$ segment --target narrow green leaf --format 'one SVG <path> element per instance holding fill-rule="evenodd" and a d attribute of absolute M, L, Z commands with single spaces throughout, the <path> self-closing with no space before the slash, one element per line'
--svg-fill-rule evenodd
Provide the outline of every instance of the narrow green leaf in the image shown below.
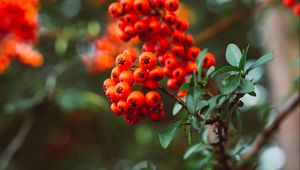
<path fill-rule="evenodd" d="M 195 111 L 197 112 L 209 104 L 208 103 L 206 100 L 201 100 L 203 101 L 200 101 L 197 103 Z"/>
<path fill-rule="evenodd" d="M 201 88 L 197 86 L 197 87 L 190 86 L 186 97 L 186 100 L 188 111 L 193 114 L 195 113 L 196 105 L 197 101 L 200 100 L 201 94 Z"/>
<path fill-rule="evenodd" d="M 206 145 L 202 143 L 198 143 L 198 144 L 191 146 L 185 153 L 183 157 L 185 159 L 186 159 L 191 156 L 191 155 L 195 153 L 203 150 L 207 147 Z"/>
<path fill-rule="evenodd" d="M 242 79 L 240 84 L 237 90 L 237 93 L 250 93 L 254 91 L 255 89 L 255 88 L 254 84 L 250 81 L 246 79 Z"/>
<path fill-rule="evenodd" d="M 240 50 L 237 45 L 233 44 L 229 44 L 227 47 L 226 52 L 226 59 L 229 64 L 233 66 L 239 67 L 240 59 L 241 61 L 242 54 Z"/>
<path fill-rule="evenodd" d="M 180 125 L 182 121 L 179 121 L 173 124 L 165 130 L 160 133 L 159 135 L 159 139 L 160 143 L 163 148 L 167 148 L 168 147 L 170 143 L 173 139 L 176 133 L 178 128 Z"/>
<path fill-rule="evenodd" d="M 177 102 L 174 104 L 174 105 L 172 113 L 172 115 L 176 115 L 178 112 L 179 114 L 179 112 L 182 108 L 183 106 Z"/>
<path fill-rule="evenodd" d="M 233 128 L 235 128 L 239 131 L 241 131 L 242 127 L 242 123 L 241 114 L 239 110 L 235 110 L 234 108 L 231 118 L 232 125 L 235 127 Z"/>
<path fill-rule="evenodd" d="M 206 76 L 209 77 L 213 72 L 214 74 L 215 69 L 216 70 L 215 66 L 211 66 L 207 71 Z"/>
<path fill-rule="evenodd" d="M 190 82 L 186 82 L 181 86 L 180 91 L 185 90 L 187 90 L 190 84 Z"/>
<path fill-rule="evenodd" d="M 183 134 L 189 145 L 191 145 L 191 136 L 190 125 L 183 125 L 182 128 Z"/>
<path fill-rule="evenodd" d="M 205 56 L 207 52 L 207 49 L 205 49 L 201 51 L 196 60 L 197 69 L 199 74 L 198 75 L 198 80 L 200 81 L 201 80 L 202 66 L 203 61 Z"/>
<path fill-rule="evenodd" d="M 255 68 L 256 68 L 265 64 L 273 60 L 274 56 L 272 53 L 268 53 L 266 54 L 265 54 L 257 60 L 255 62 L 251 67 L 247 69 L 247 73 L 248 72 L 254 69 Z"/>
<path fill-rule="evenodd" d="M 241 70 L 237 67 L 233 66 L 224 66 L 214 71 L 211 75 L 212 78 L 217 76 L 223 73 L 230 72 L 238 72 Z"/>
<path fill-rule="evenodd" d="M 220 90 L 222 94 L 229 94 L 236 90 L 240 84 L 241 80 L 241 76 L 239 75 L 230 75 L 232 76 L 228 76 L 227 78 L 222 81 L 222 84 Z"/>
<path fill-rule="evenodd" d="M 245 49 L 242 50 L 242 55 L 239 65 L 239 67 L 242 71 L 244 69 L 247 58 L 249 48 L 249 44 Z"/>

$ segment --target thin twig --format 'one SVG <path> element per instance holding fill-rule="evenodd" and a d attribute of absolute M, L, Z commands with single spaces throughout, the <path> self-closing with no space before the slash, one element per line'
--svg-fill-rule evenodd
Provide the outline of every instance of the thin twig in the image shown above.
<path fill-rule="evenodd" d="M 274 120 L 271 125 L 267 128 L 256 138 L 252 144 L 250 149 L 243 157 L 244 159 L 248 159 L 253 157 L 257 155 L 262 147 L 268 140 L 272 135 L 273 133 L 277 131 L 282 122 L 288 117 L 297 106 L 299 106 L 300 98 L 299 92 L 296 93 L 296 94 L 291 97 L 283 108 L 282 110 Z"/>
<path fill-rule="evenodd" d="M 6 170 L 12 158 L 21 146 L 25 140 L 29 132 L 32 127 L 33 122 L 33 118 L 31 116 L 27 116 L 20 127 L 20 128 L 16 135 L 11 142 L 4 150 L 1 156 L 0 157 L 0 170 Z"/>
<path fill-rule="evenodd" d="M 184 107 L 187 108 L 187 106 L 185 102 L 184 102 L 179 98 L 175 95 L 173 94 L 164 87 L 162 86 L 158 88 L 160 89 L 158 90 L 160 90 L 169 96 Z"/>
<path fill-rule="evenodd" d="M 226 17 L 221 19 L 220 21 L 208 27 L 199 33 L 198 36 L 195 37 L 195 41 L 198 43 L 200 43 L 206 40 L 211 38 L 227 29 L 237 23 L 243 19 L 248 17 L 254 13 L 255 11 L 263 9 L 273 3 L 272 1 L 268 1 L 266 2 L 259 2 L 251 7 L 246 9 L 244 9 L 237 11 Z"/>

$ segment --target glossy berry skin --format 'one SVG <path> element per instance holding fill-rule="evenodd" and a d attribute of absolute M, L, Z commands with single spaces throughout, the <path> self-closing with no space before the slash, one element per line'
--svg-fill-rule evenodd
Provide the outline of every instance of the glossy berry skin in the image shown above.
<path fill-rule="evenodd" d="M 158 81 L 150 79 L 146 80 L 144 83 L 144 87 L 151 90 L 156 90 L 159 86 L 159 85 Z"/>
<path fill-rule="evenodd" d="M 208 68 L 215 64 L 215 58 L 212 53 L 207 52 L 204 58 L 203 63 L 203 68 Z"/>
<path fill-rule="evenodd" d="M 114 114 L 114 115 L 119 116 L 121 115 L 121 111 L 120 113 L 117 107 L 117 104 L 116 103 L 112 103 L 110 107 Z"/>
<path fill-rule="evenodd" d="M 119 79 L 119 75 L 121 74 L 121 70 L 117 67 L 114 67 L 111 72 L 111 79 L 115 80 L 116 81 L 120 80 Z"/>
<path fill-rule="evenodd" d="M 124 119 L 129 125 L 133 125 L 138 123 L 139 121 L 137 116 L 136 116 L 132 113 L 125 113 L 124 115 Z"/>
<path fill-rule="evenodd" d="M 179 0 L 165 0 L 165 8 L 169 11 L 173 12 L 177 10 L 179 6 Z"/>
<path fill-rule="evenodd" d="M 118 55 L 116 59 L 116 64 L 118 68 L 122 71 L 122 70 L 126 70 L 130 68 L 132 64 L 132 60 L 130 56 L 127 54 L 123 54 L 125 53 Z"/>
<path fill-rule="evenodd" d="M 151 9 L 148 0 L 135 0 L 134 3 L 134 8 L 135 12 L 140 13 L 149 13 Z"/>
<path fill-rule="evenodd" d="M 128 103 L 130 107 L 135 108 L 139 108 L 143 106 L 145 101 L 145 98 L 143 93 L 139 91 L 134 91 L 130 93 L 127 99 L 127 103 Z"/>
<path fill-rule="evenodd" d="M 181 79 L 185 77 L 186 76 L 186 72 L 184 68 L 183 67 L 179 67 L 175 69 L 174 69 L 172 73 L 173 78 L 177 79 Z"/>
<path fill-rule="evenodd" d="M 149 52 L 145 52 L 141 54 L 139 58 L 139 64 L 142 69 L 151 69 L 155 67 L 157 63 L 157 59 L 155 55 L 153 53 Z"/>
<path fill-rule="evenodd" d="M 129 48 L 123 51 L 125 52 L 122 53 L 129 55 L 131 58 L 133 63 L 134 62 L 135 62 L 137 55 L 135 51 L 131 48 Z"/>
<path fill-rule="evenodd" d="M 147 105 L 147 106 L 152 107 L 156 107 L 161 105 L 161 99 L 160 94 L 155 91 L 152 91 L 148 92 L 145 96 L 145 101 Z"/>
<path fill-rule="evenodd" d="M 196 61 L 197 58 L 200 53 L 201 52 L 199 48 L 194 46 L 194 47 L 189 48 L 187 54 L 188 58 L 193 61 Z"/>
<path fill-rule="evenodd" d="M 128 83 L 124 82 L 119 82 L 115 87 L 115 94 L 118 98 L 123 99 L 127 98 L 127 97 L 131 92 L 131 88 Z"/>
<path fill-rule="evenodd" d="M 192 74 L 194 70 L 197 70 L 196 62 L 188 62 L 186 65 L 186 71 L 188 74 Z"/>
<path fill-rule="evenodd" d="M 175 25 L 175 29 L 179 31 L 186 31 L 188 27 L 188 23 L 187 19 L 183 18 L 179 18 L 178 20 L 177 18 L 177 21 Z"/>
<path fill-rule="evenodd" d="M 141 33 L 147 29 L 148 27 L 147 28 L 147 23 L 141 20 L 140 20 L 136 22 L 134 26 L 136 30 L 137 33 Z"/>
<path fill-rule="evenodd" d="M 133 75 L 131 71 L 125 70 L 127 71 L 123 71 L 119 76 L 119 81 L 121 82 L 125 82 L 129 84 L 130 85 L 132 85 L 134 81 L 134 79 Z"/>
<path fill-rule="evenodd" d="M 109 87 L 106 91 L 106 95 L 108 99 L 112 102 L 117 102 L 119 98 L 115 95 L 115 86 L 113 86 Z"/>
<path fill-rule="evenodd" d="M 166 66 L 164 67 L 170 68 L 174 68 L 178 66 L 178 60 L 174 57 L 170 57 L 166 59 L 164 65 Z"/>
<path fill-rule="evenodd" d="M 111 4 L 110 5 L 108 9 L 109 12 L 112 17 L 117 18 L 120 16 L 121 12 L 121 8 L 120 3 L 116 2 L 114 2 Z"/>
<path fill-rule="evenodd" d="M 176 23 L 177 22 L 177 18 L 175 14 L 172 12 L 167 12 L 164 17 L 163 19 L 168 25 L 172 25 Z"/>
<path fill-rule="evenodd" d="M 164 72 L 162 68 L 158 66 L 155 67 L 155 68 L 149 71 L 149 78 L 155 80 L 160 81 L 164 76 Z"/>
<path fill-rule="evenodd" d="M 105 92 L 109 87 L 114 86 L 116 85 L 116 81 L 113 79 L 110 78 L 106 79 L 103 83 L 103 88 Z"/>
<path fill-rule="evenodd" d="M 119 112 L 119 113 L 124 114 L 127 112 L 130 106 L 129 105 L 126 101 L 126 100 L 121 99 L 117 104 L 117 108 Z"/>
<path fill-rule="evenodd" d="M 146 79 L 147 81 L 148 75 L 147 71 L 144 70 L 140 68 L 136 68 L 138 69 L 135 69 L 134 74 L 133 72 L 134 79 L 136 82 L 140 82 L 140 83 L 145 81 Z"/>

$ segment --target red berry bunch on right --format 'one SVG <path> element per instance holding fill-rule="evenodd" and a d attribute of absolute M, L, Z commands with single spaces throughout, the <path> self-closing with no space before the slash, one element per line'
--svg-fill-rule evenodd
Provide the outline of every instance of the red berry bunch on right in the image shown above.
<path fill-rule="evenodd" d="M 300 3 L 298 2 L 295 1 L 297 0 L 282 0 L 282 3 L 287 7 L 292 8 L 294 13 L 296 16 L 300 16 Z"/>
<path fill-rule="evenodd" d="M 196 70 L 196 65 L 195 61 L 201 50 L 194 45 L 193 35 L 186 33 L 189 25 L 187 19 L 178 17 L 175 13 L 179 6 L 179 0 L 119 0 L 121 1 L 113 2 L 109 7 L 109 12 L 111 16 L 118 19 L 119 27 L 121 31 L 119 37 L 124 41 L 128 41 L 137 36 L 143 43 L 143 51 L 151 52 L 158 56 L 158 60 L 164 70 L 164 74 L 168 77 L 167 86 L 174 90 L 178 90 L 185 81 L 186 83 L 186 77 L 192 74 L 193 71 Z M 204 68 L 208 68 L 215 64 L 215 58 L 211 53 L 207 53 L 204 60 L 203 65 Z"/>
<path fill-rule="evenodd" d="M 131 49 L 126 49 L 122 54 L 118 55 L 115 62 L 116 66 L 112 69 L 111 73 L 111 77 L 107 79 L 103 82 L 103 88 L 108 98 L 112 103 L 111 108 L 114 114 L 118 116 L 123 115 L 125 120 L 129 124 L 135 124 L 142 120 L 146 118 L 150 118 L 151 120 L 156 121 L 163 119 L 165 117 L 165 113 L 163 110 L 163 105 L 161 101 L 161 98 L 159 93 L 155 91 L 159 86 L 159 81 L 164 77 L 164 73 L 162 68 L 156 65 L 157 61 L 156 56 L 150 52 L 146 52 L 142 53 L 139 57 L 138 62 L 136 62 L 136 55 L 135 51 Z M 143 91 L 147 92 L 144 95 Z M 135 65 L 136 63 L 140 66 Z"/>

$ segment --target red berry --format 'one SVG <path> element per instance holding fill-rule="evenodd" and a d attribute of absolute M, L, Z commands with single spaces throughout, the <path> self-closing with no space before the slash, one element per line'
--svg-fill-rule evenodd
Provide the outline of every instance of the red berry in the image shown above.
<path fill-rule="evenodd" d="M 164 62 L 165 67 L 170 68 L 174 68 L 178 66 L 178 59 L 177 61 L 176 57 L 168 57 L 167 59 L 166 57 L 165 64 Z"/>
<path fill-rule="evenodd" d="M 125 113 L 124 115 L 124 119 L 128 124 L 133 125 L 138 123 L 139 121 L 138 117 L 132 113 Z"/>
<path fill-rule="evenodd" d="M 177 0 L 165 0 L 165 7 L 167 10 L 172 12 L 177 10 L 179 6 L 179 1 Z"/>
<path fill-rule="evenodd" d="M 186 66 L 186 71 L 188 74 L 192 74 L 194 70 L 197 70 L 196 62 L 194 61 L 192 62 L 188 62 Z"/>
<path fill-rule="evenodd" d="M 155 67 L 157 63 L 157 61 L 156 57 L 153 53 L 149 52 L 145 52 L 141 54 L 139 58 L 139 64 L 142 69 L 151 69 Z"/>
<path fill-rule="evenodd" d="M 118 83 L 115 87 L 115 94 L 118 98 L 122 99 L 123 97 L 123 99 L 127 98 L 127 97 L 130 93 L 131 92 L 131 88 L 128 83 L 124 82 L 122 82 Z"/>
<path fill-rule="evenodd" d="M 207 52 L 204 58 L 203 62 L 203 66 L 204 68 L 208 68 L 215 64 L 215 58 L 212 53 Z"/>
<path fill-rule="evenodd" d="M 147 28 L 147 24 L 143 21 L 140 20 L 136 22 L 134 26 L 137 32 L 140 33 L 146 30 Z"/>
<path fill-rule="evenodd" d="M 149 71 L 149 78 L 155 80 L 160 81 L 164 76 L 164 72 L 162 68 L 158 66 L 155 67 L 155 68 Z"/>
<path fill-rule="evenodd" d="M 119 75 L 121 74 L 121 70 L 117 67 L 114 67 L 111 72 L 111 79 L 115 80 L 116 81 L 120 80 L 119 79 Z"/>
<path fill-rule="evenodd" d="M 176 23 L 177 22 L 177 18 L 175 14 L 172 12 L 167 12 L 164 17 L 163 20 L 164 18 L 164 22 L 170 25 L 172 25 Z"/>
<path fill-rule="evenodd" d="M 188 23 L 187 19 L 183 18 L 179 18 L 178 20 L 177 18 L 177 21 L 175 25 L 175 29 L 179 31 L 186 31 L 188 27 Z"/>
<path fill-rule="evenodd" d="M 134 0 L 120 0 L 120 4 L 123 10 L 123 11 L 128 12 L 132 10 L 133 8 L 133 4 Z"/>
<path fill-rule="evenodd" d="M 130 85 L 132 85 L 134 81 L 133 75 L 132 72 L 128 71 L 123 71 L 119 76 L 119 81 L 121 82 L 125 82 L 129 84 Z"/>
<path fill-rule="evenodd" d="M 150 5 L 148 1 L 149 0 L 135 0 L 134 3 L 134 8 L 137 13 L 149 13 L 151 10 Z"/>
<path fill-rule="evenodd" d="M 181 68 L 183 67 L 177 67 L 179 68 L 174 69 L 172 74 L 173 76 L 173 78 L 177 79 L 181 79 L 185 77 L 186 76 L 186 72 L 185 69 Z"/>
<path fill-rule="evenodd" d="M 140 68 L 137 68 L 134 72 L 133 74 L 134 78 L 135 81 L 138 82 L 143 82 L 147 79 L 148 75 L 148 73 L 144 70 Z"/>
<path fill-rule="evenodd" d="M 114 17 L 115 18 L 119 17 L 121 13 L 122 10 L 121 9 L 120 3 L 116 2 L 112 2 L 114 3 L 110 4 L 109 8 L 108 8 L 110 15 Z"/>
<path fill-rule="evenodd" d="M 138 108 L 143 106 L 144 104 L 145 98 L 143 93 L 139 91 L 134 91 L 130 93 L 127 99 L 127 103 L 133 108 Z"/>
<path fill-rule="evenodd" d="M 126 70 L 130 68 L 132 64 L 132 60 L 130 56 L 127 54 L 123 54 L 125 53 L 118 55 L 116 59 L 116 63 L 117 67 L 121 70 Z"/>
<path fill-rule="evenodd" d="M 300 3 L 297 3 L 294 7 L 293 9 L 294 13 L 296 16 L 300 16 Z"/>
<path fill-rule="evenodd" d="M 122 99 L 123 100 L 120 100 L 117 104 L 117 108 L 119 112 L 119 113 L 124 114 L 127 112 L 130 106 L 129 105 L 126 101 Z"/>
<path fill-rule="evenodd" d="M 189 90 L 182 90 L 184 91 L 179 91 L 177 94 L 178 97 L 181 98 L 185 97 L 187 95 L 188 91 Z"/>
<path fill-rule="evenodd" d="M 293 7 L 296 3 L 295 0 L 282 0 L 282 2 L 285 6 L 289 7 Z"/>
<path fill-rule="evenodd" d="M 159 86 L 159 85 L 158 81 L 149 79 L 150 80 L 145 81 L 144 83 L 144 87 L 149 89 L 152 90 L 156 90 Z"/>
<path fill-rule="evenodd" d="M 103 88 L 105 92 L 109 87 L 114 86 L 116 85 L 116 81 L 113 79 L 110 78 L 106 79 L 103 83 Z"/>
<path fill-rule="evenodd" d="M 123 53 L 129 55 L 131 58 L 133 63 L 134 62 L 135 62 L 137 55 L 135 51 L 131 48 L 126 49 Z"/>
<path fill-rule="evenodd" d="M 152 91 L 148 92 L 145 96 L 145 101 L 147 105 L 147 106 L 152 107 L 156 107 L 161 105 L 161 99 L 160 94 L 154 91 Z"/>
<path fill-rule="evenodd" d="M 106 95 L 108 99 L 112 102 L 117 102 L 119 98 L 115 95 L 115 87 L 117 86 L 113 86 L 109 87 L 106 91 Z"/>
<path fill-rule="evenodd" d="M 196 61 L 197 58 L 200 53 L 200 49 L 197 47 L 192 47 L 190 48 L 189 48 L 187 53 L 188 59 L 193 60 L 191 61 Z"/>
<path fill-rule="evenodd" d="M 111 107 L 111 109 L 116 116 L 120 116 L 121 115 L 121 111 L 120 113 L 117 107 L 117 104 L 116 103 L 112 103 L 110 109 Z"/>

